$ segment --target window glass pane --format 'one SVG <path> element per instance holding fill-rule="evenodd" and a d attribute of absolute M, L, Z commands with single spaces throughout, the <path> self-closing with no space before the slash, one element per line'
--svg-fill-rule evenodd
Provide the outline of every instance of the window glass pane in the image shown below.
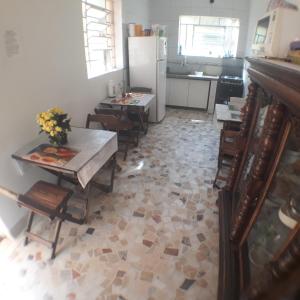
<path fill-rule="evenodd" d="M 185 24 L 198 25 L 199 23 L 200 17 L 196 16 L 182 16 L 180 20 L 181 22 L 181 24 Z"/>
<path fill-rule="evenodd" d="M 114 53 L 115 53 L 113 14 L 113 2 L 110 0 L 82 0 L 83 21 L 84 41 L 85 47 L 86 61 L 88 76 L 90 78 L 97 76 L 105 72 L 113 69 L 116 65 L 115 57 Z"/>
<path fill-rule="evenodd" d="M 192 49 L 193 47 L 193 42 L 194 30 L 194 26 L 192 25 L 187 25 L 186 28 L 187 28 L 186 43 L 186 47 Z"/>
<path fill-rule="evenodd" d="M 100 20 L 98 21 L 104 21 L 106 16 L 106 12 L 98 9 L 93 8 L 89 8 L 87 11 L 87 16 L 90 17 L 96 18 Z"/>
<path fill-rule="evenodd" d="M 106 28 L 107 26 L 103 24 L 95 22 L 91 22 L 89 23 L 88 23 L 87 27 L 88 31 L 101 32 L 105 32 L 106 30 Z"/>
<path fill-rule="evenodd" d="M 201 16 L 200 18 L 201 22 L 200 20 L 200 25 L 218 25 L 216 26 L 220 25 L 220 18 L 218 17 L 213 17 Z"/>
<path fill-rule="evenodd" d="M 182 54 L 185 55 L 197 56 L 220 57 L 236 57 L 239 34 L 239 19 L 233 18 L 216 17 L 206 16 L 180 16 L 179 33 L 178 44 Z"/>
<path fill-rule="evenodd" d="M 86 0 L 86 2 L 90 4 L 97 5 L 97 6 L 105 8 L 105 2 L 107 1 L 103 0 Z"/>
<path fill-rule="evenodd" d="M 179 47 L 186 44 L 187 30 L 187 26 L 185 25 L 181 25 L 179 29 L 179 43 L 178 41 Z"/>

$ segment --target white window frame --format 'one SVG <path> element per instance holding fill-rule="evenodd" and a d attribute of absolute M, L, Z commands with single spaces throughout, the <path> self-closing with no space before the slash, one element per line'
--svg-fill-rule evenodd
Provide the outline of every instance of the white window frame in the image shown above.
<path fill-rule="evenodd" d="M 89 79 L 103 75 L 123 68 L 123 54 L 122 29 L 121 0 L 104 0 L 105 7 L 92 4 L 90 0 L 82 0 L 82 9 L 83 29 L 87 76 Z M 98 17 L 89 17 L 89 23 L 88 20 L 89 9 L 90 10 L 106 13 L 105 22 L 103 22 L 103 18 Z M 91 28 L 91 23 L 106 25 L 105 34 L 97 28 Z M 100 42 L 103 37 L 107 39 L 107 45 L 100 44 Z M 98 56 L 97 52 L 99 53 L 99 58 Z"/>
<path fill-rule="evenodd" d="M 179 23 L 178 46 L 178 51 L 179 55 L 192 56 L 204 56 L 197 54 L 197 48 L 194 48 L 195 40 L 195 33 L 197 29 L 202 28 L 218 28 L 223 29 L 224 35 L 224 42 L 223 46 L 224 46 L 226 33 L 227 28 L 234 29 L 238 29 L 238 33 L 236 43 L 234 47 L 234 53 L 231 53 L 230 57 L 236 57 L 238 50 L 238 45 L 240 30 L 240 22 L 238 18 L 225 17 L 203 16 L 193 16 L 183 15 L 179 17 Z M 204 18 L 213 18 L 217 21 L 218 18 L 219 23 L 215 24 L 206 24 L 202 20 Z M 192 35 L 192 47 L 188 46 L 187 38 L 188 34 L 187 35 L 188 30 L 193 32 Z M 209 54 L 205 57 L 210 57 L 219 58 L 226 57 L 226 54 L 220 55 Z M 222 21 L 230 20 L 237 22 L 235 23 L 233 22 L 234 25 L 226 25 L 222 24 Z M 190 18 L 196 21 L 189 23 L 183 23 L 181 19 Z M 185 38 L 185 42 L 181 41 Z"/>

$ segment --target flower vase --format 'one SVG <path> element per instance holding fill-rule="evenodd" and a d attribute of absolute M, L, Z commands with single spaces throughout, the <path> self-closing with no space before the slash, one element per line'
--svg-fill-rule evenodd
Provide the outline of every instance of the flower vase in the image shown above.
<path fill-rule="evenodd" d="M 58 146 L 62 146 L 66 144 L 67 144 L 68 141 L 67 134 L 66 132 L 62 132 L 54 136 L 49 135 L 49 142 L 53 145 Z"/>

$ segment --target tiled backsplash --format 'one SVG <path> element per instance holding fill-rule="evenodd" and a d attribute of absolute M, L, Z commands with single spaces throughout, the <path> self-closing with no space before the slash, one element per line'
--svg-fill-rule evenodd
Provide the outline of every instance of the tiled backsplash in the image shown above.
<path fill-rule="evenodd" d="M 194 58 L 195 57 L 185 57 L 183 56 L 178 59 L 168 59 L 168 73 L 187 73 L 191 74 L 196 71 L 203 72 L 209 75 L 221 75 L 221 74 L 234 76 L 238 76 L 242 77 L 243 70 L 244 64 L 244 59 L 235 59 L 231 58 L 221 59 L 214 59 L 198 57 Z"/>

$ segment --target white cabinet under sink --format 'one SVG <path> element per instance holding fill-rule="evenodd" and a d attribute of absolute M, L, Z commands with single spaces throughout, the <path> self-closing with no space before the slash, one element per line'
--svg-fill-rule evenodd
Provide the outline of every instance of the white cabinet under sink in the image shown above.
<path fill-rule="evenodd" d="M 178 106 L 182 106 L 187 107 L 188 105 L 188 96 L 189 84 L 189 80 L 185 79 L 178 79 L 168 78 L 167 81 L 167 105 Z"/>
<path fill-rule="evenodd" d="M 210 81 L 202 80 L 183 79 L 173 78 L 167 78 L 167 105 L 175 106 L 188 107 L 194 108 L 207 109 L 209 96 L 210 85 Z"/>
<path fill-rule="evenodd" d="M 187 100 L 188 107 L 194 108 L 207 109 L 208 102 L 209 92 L 210 81 L 194 80 L 189 80 L 189 81 L 188 102 Z"/>

